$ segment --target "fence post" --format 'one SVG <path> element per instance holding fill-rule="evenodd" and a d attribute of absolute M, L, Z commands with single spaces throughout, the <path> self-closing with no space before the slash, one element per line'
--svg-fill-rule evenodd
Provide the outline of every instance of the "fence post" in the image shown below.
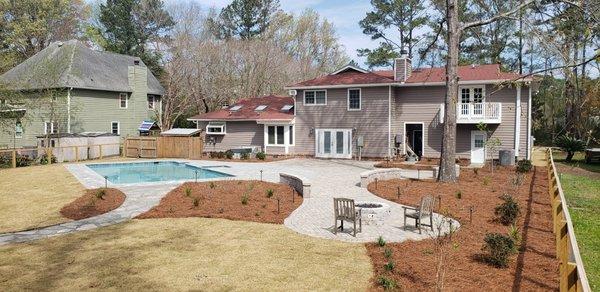
<path fill-rule="evenodd" d="M 125 140 L 123 144 L 122 145 L 122 156 L 124 159 L 127 155 L 126 154 L 128 144 L 128 140 L 126 137 Z"/>
<path fill-rule="evenodd" d="M 102 159 L 103 157 L 102 149 L 102 145 L 100 143 L 99 148 L 99 159 Z"/>
<path fill-rule="evenodd" d="M 74 146 L 73 149 L 74 149 L 75 159 L 76 162 L 79 162 L 79 157 L 78 146 Z"/>
<path fill-rule="evenodd" d="M 12 168 L 16 168 L 16 151 L 14 148 L 12 151 Z"/>
<path fill-rule="evenodd" d="M 560 291 L 567 291 L 568 289 L 568 243 L 568 229 L 566 220 L 561 219 L 559 224 L 559 230 L 557 234 L 557 253 L 559 260 L 560 267 L 559 271 L 560 275 L 560 279 L 559 283 Z"/>
<path fill-rule="evenodd" d="M 50 165 L 52 164 L 52 160 L 51 162 L 52 156 L 53 148 L 49 147 L 47 152 L 47 164 Z"/>

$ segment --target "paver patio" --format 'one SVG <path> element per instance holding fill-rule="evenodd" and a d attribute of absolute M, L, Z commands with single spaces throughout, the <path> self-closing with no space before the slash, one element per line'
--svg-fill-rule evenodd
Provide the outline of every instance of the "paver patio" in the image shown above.
<path fill-rule="evenodd" d="M 388 241 L 396 242 L 429 238 L 428 232 L 419 233 L 412 229 L 404 230 L 402 205 L 377 197 L 359 186 L 361 172 L 373 169 L 373 162 L 363 161 L 302 159 L 294 159 L 265 163 L 254 163 L 211 161 L 194 161 L 167 159 L 171 161 L 183 161 L 195 166 L 208 167 L 234 175 L 234 179 L 260 179 L 262 169 L 262 179 L 273 182 L 279 182 L 279 173 L 284 172 L 308 178 L 312 186 L 311 194 L 284 222 L 285 226 L 299 233 L 316 237 L 353 242 L 362 242 L 375 241 L 380 235 Z M 132 218 L 148 210 L 159 203 L 161 198 L 181 182 L 171 182 L 143 183 L 132 185 L 114 185 L 109 182 L 108 186 L 120 189 L 128 196 L 122 206 L 108 213 L 94 217 L 34 230 L 0 235 L 0 243 L 20 242 L 115 224 Z M 389 205 L 390 213 L 380 225 L 363 225 L 363 230 L 354 237 L 348 233 L 333 234 L 333 197 L 344 197 L 359 201 L 380 202 Z M 88 188 L 104 187 L 105 183 L 104 179 L 83 164 L 68 164 L 64 166 Z M 434 221 L 439 220 L 439 216 L 434 213 Z M 458 222 L 454 222 L 454 227 L 458 226 Z"/>

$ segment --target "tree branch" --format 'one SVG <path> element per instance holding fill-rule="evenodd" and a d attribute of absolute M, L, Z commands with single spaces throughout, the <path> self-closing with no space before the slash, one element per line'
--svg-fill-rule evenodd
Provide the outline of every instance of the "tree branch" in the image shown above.
<path fill-rule="evenodd" d="M 474 27 L 486 25 L 496 21 L 503 18 L 507 18 L 518 11 L 536 1 L 534 0 L 527 0 L 529 1 L 525 1 L 513 9 L 496 15 L 487 19 L 476 21 L 465 23 L 464 23 L 460 26 L 460 30 L 463 30 Z"/>

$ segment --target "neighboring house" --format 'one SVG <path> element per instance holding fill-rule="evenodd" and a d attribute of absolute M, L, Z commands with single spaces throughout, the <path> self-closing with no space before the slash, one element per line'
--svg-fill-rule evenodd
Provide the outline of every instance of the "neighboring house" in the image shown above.
<path fill-rule="evenodd" d="M 294 98 L 294 114 L 277 125 L 293 125 L 293 140 L 283 153 L 307 155 L 324 158 L 385 157 L 408 154 L 410 148 L 420 157 L 439 157 L 443 141 L 443 105 L 446 91 L 445 68 L 413 69 L 409 58 L 404 56 L 394 60 L 394 70 L 371 72 L 349 65 L 333 73 L 286 87 Z M 485 144 L 488 138 L 486 134 L 478 129 L 477 124 L 485 123 L 492 139 L 498 138 L 501 144 L 500 149 L 514 149 L 516 158 L 529 158 L 532 144 L 531 133 L 531 78 L 521 78 L 519 74 L 502 72 L 499 64 L 459 66 L 460 84 L 457 108 L 456 152 L 458 157 L 468 159 L 475 163 L 482 163 L 486 158 Z M 210 121 L 216 125 L 224 122 L 227 128 L 214 141 L 213 149 L 225 150 L 233 146 L 264 145 L 268 153 L 282 153 L 271 149 L 272 133 L 281 128 L 266 128 L 256 124 L 265 124 L 258 118 L 251 118 L 257 103 L 252 102 L 242 120 L 250 120 L 246 124 L 239 122 L 230 130 L 233 125 L 229 121 L 236 116 L 235 105 L 226 109 L 192 118 L 196 120 Z M 207 128 L 208 137 L 216 135 Z M 207 145 L 206 151 L 212 151 Z"/>
<path fill-rule="evenodd" d="M 205 152 L 224 151 L 235 148 L 252 146 L 257 147 L 270 154 L 289 154 L 294 153 L 295 138 L 294 119 L 294 99 L 291 97 L 271 96 L 257 97 L 244 99 L 234 104 L 212 112 L 197 115 L 187 120 L 196 122 L 198 128 L 205 130 Z"/>
<path fill-rule="evenodd" d="M 164 90 L 157 79 L 139 58 L 120 54 L 91 50 L 78 41 L 56 42 L 7 72 L 0 77 L 0 83 L 7 89 L 20 92 L 25 96 L 20 104 L 10 105 L 12 109 L 19 110 L 18 115 L 13 114 L 9 117 L 14 120 L 15 128 L 0 129 L 0 147 L 13 146 L 22 147 L 36 145 L 36 137 L 48 133 L 58 134 L 63 133 L 104 132 L 116 134 L 121 136 L 138 135 L 138 128 L 144 120 L 154 119 L 160 114 L 161 100 Z M 54 96 L 50 101 L 49 92 L 53 92 Z M 8 102 L 2 99 L 0 94 L 0 104 Z"/>

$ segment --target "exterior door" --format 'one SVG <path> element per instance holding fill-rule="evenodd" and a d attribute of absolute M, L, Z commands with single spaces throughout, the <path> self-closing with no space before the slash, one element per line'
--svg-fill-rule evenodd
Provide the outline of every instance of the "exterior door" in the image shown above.
<path fill-rule="evenodd" d="M 485 149 L 486 137 L 486 133 L 481 131 L 471 131 L 471 164 L 481 164 L 485 162 Z"/>
<path fill-rule="evenodd" d="M 352 135 L 350 129 L 316 129 L 316 157 L 325 158 L 352 158 Z"/>
<path fill-rule="evenodd" d="M 414 130 L 413 133 L 412 140 L 413 150 L 418 157 L 422 157 L 423 155 L 422 151 L 423 149 L 423 134 L 422 130 Z"/>

